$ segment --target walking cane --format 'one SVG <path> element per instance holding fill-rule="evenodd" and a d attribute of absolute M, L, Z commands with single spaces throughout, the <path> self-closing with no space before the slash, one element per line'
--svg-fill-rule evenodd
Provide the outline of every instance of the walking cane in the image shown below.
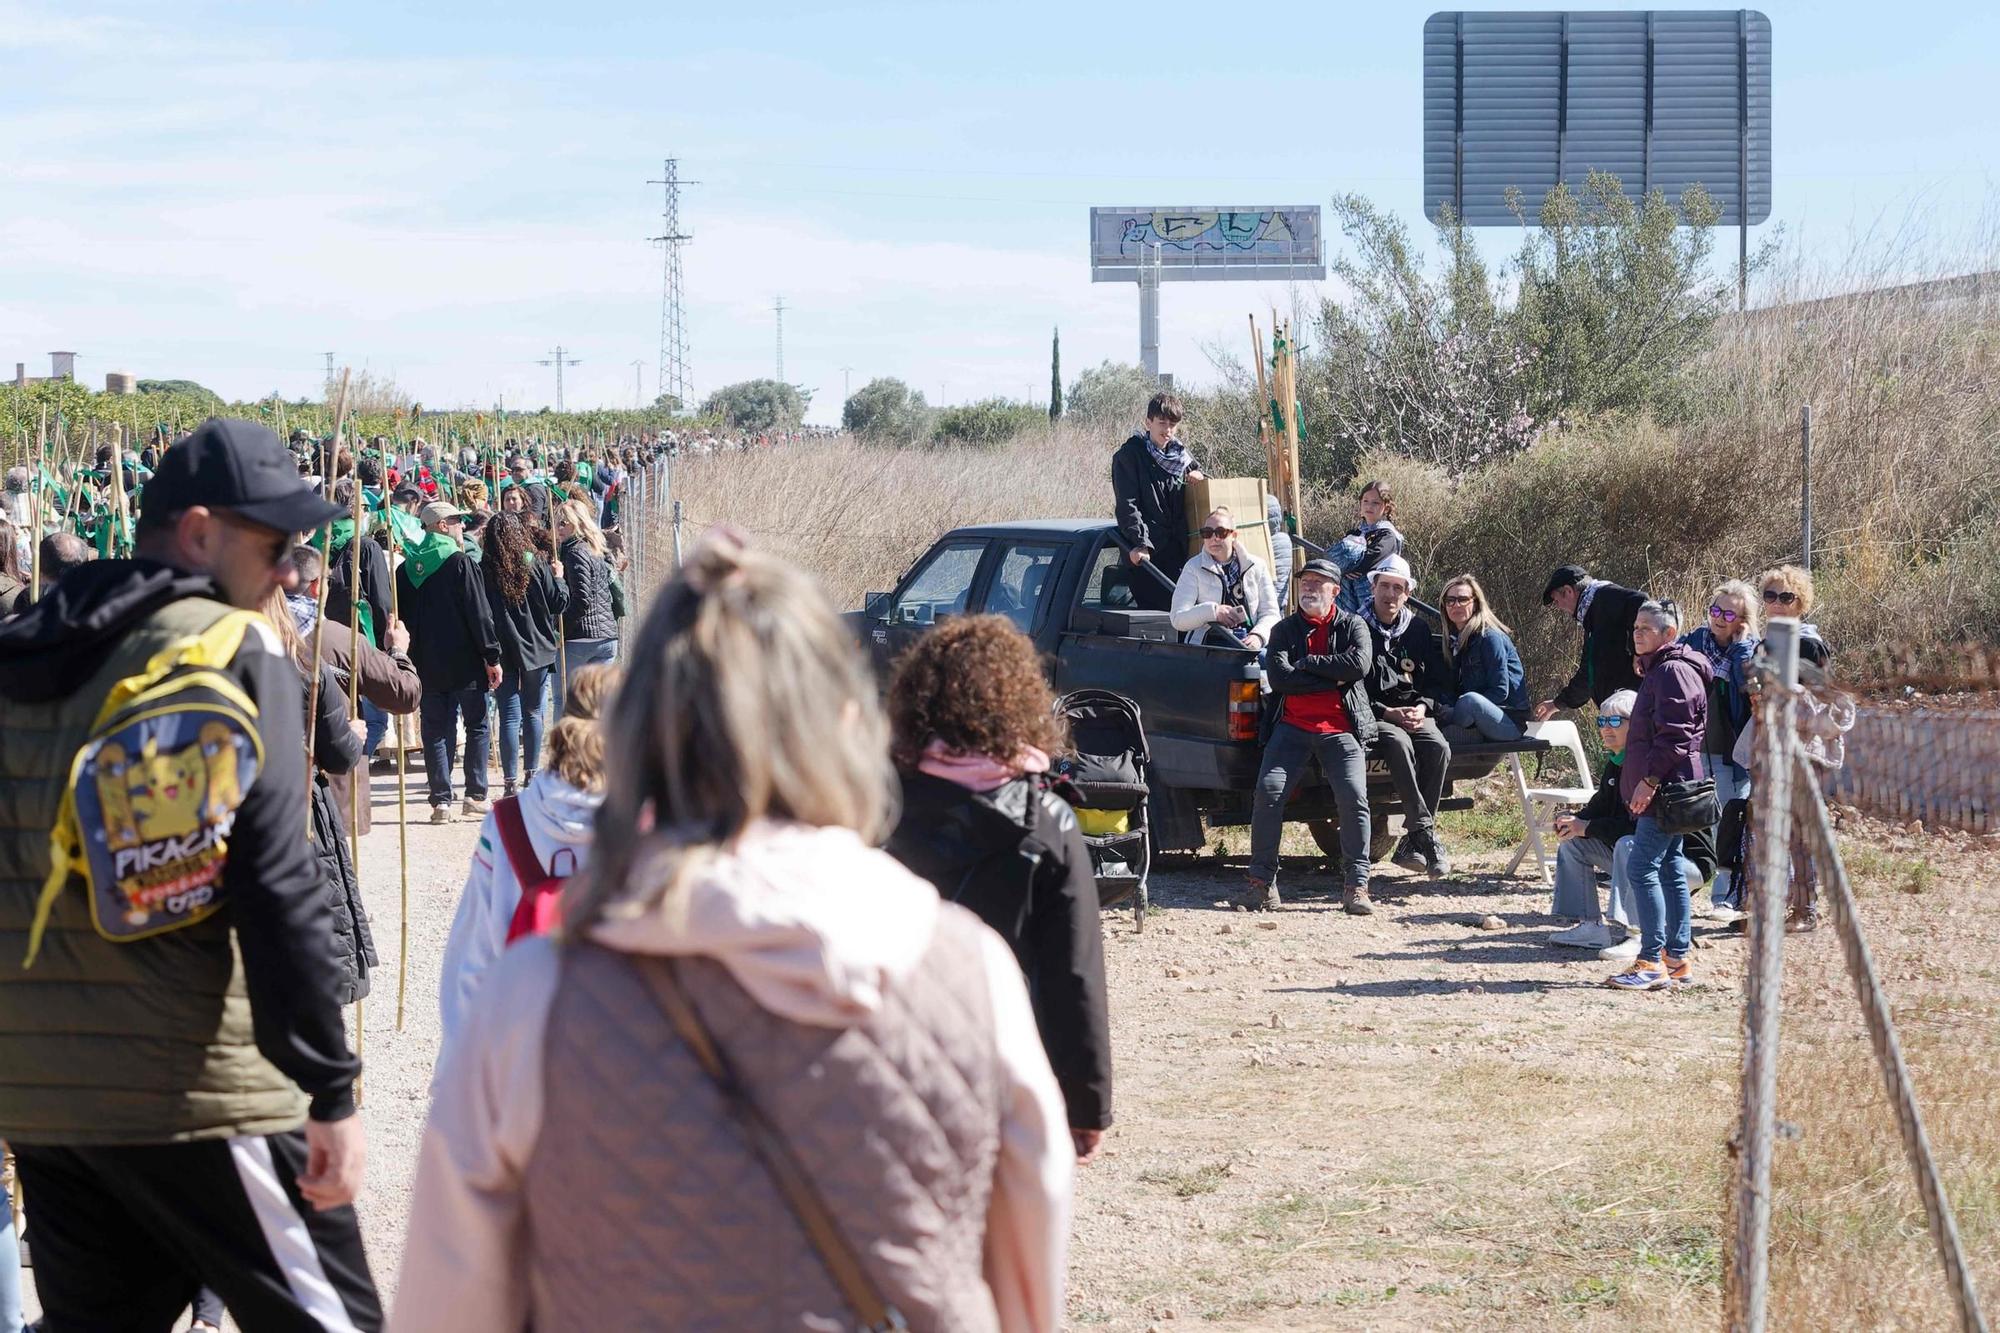
<path fill-rule="evenodd" d="M 362 654 L 367 647 L 359 613 L 362 602 L 361 571 L 361 549 L 364 538 L 364 499 L 357 459 L 351 475 L 352 508 L 354 527 L 350 540 L 350 623 L 351 647 L 348 689 L 350 720 L 360 717 L 358 684 Z M 351 862 L 357 894 L 361 883 L 359 849 L 359 816 L 361 786 L 368 781 L 369 757 L 364 754 L 361 764 L 349 780 L 349 833 Z M 356 1015 L 357 1057 L 361 1056 L 365 1043 L 365 1016 L 363 997 L 357 996 L 355 1003 Z M 361 1076 L 356 1074 L 356 1106 L 361 1106 Z M 362 923 L 357 919 L 355 926 L 357 947 Z M 323 596 L 327 579 L 323 572 L 321 583 Z M 316 624 L 316 632 L 324 628 Z"/>

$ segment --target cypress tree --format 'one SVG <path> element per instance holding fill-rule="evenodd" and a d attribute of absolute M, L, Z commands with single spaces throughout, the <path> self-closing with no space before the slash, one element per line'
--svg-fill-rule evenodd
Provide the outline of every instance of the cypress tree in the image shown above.
<path fill-rule="evenodd" d="M 1054 330 L 1052 345 L 1052 359 L 1049 416 L 1051 422 L 1056 422 L 1062 416 L 1064 408 L 1060 368 L 1060 344 L 1059 327 Z"/>

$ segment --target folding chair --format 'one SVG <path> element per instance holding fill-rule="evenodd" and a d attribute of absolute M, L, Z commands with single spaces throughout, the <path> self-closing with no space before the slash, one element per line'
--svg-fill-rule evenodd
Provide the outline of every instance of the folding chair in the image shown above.
<path fill-rule="evenodd" d="M 1567 720 L 1552 720 L 1528 724 L 1527 735 L 1546 741 L 1552 751 L 1565 751 L 1573 758 L 1581 785 L 1572 787 L 1529 787 L 1518 752 L 1506 756 L 1521 804 L 1525 833 L 1524 840 L 1505 870 L 1511 876 L 1531 853 L 1536 857 L 1542 884 L 1550 885 L 1555 843 L 1553 825 L 1556 813 L 1563 806 L 1585 804 L 1595 793 L 1588 761 L 1576 724 Z"/>

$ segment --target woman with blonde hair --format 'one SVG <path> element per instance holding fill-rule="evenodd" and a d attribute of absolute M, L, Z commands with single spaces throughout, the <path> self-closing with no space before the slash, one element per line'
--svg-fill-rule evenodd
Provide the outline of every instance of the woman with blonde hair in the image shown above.
<path fill-rule="evenodd" d="M 1230 509 L 1221 506 L 1208 514 L 1197 534 L 1202 542 L 1201 552 L 1181 566 L 1171 601 L 1171 623 L 1189 642 L 1211 642 L 1261 651 L 1282 614 L 1272 574 L 1259 558 L 1241 545 Z"/>
<path fill-rule="evenodd" d="M 1683 636 L 1681 642 L 1706 657 L 1712 673 L 1707 689 L 1708 706 L 1701 750 L 1708 775 L 1715 783 L 1718 812 L 1750 792 L 1749 769 L 1732 761 L 1737 738 L 1751 718 L 1747 674 L 1759 641 L 1758 597 L 1747 583 L 1732 578 L 1717 585 L 1710 595 L 1706 623 Z M 1739 892 L 1731 870 L 1718 870 L 1711 892 L 1710 916 L 1727 921 L 1740 918 Z M 1720 835 L 1720 818 L 1714 830 Z"/>
<path fill-rule="evenodd" d="M 541 766 L 519 795 L 504 798 L 485 816 L 445 949 L 439 988 L 441 1037 L 439 1065 L 462 1031 L 474 997 L 510 939 L 527 883 L 550 879 L 568 879 L 580 873 L 589 859 L 596 815 L 605 795 L 604 720 L 622 677 L 616 668 L 599 665 L 575 672 L 562 714 L 548 732 Z"/>
<path fill-rule="evenodd" d="M 1530 712 L 1523 666 L 1509 628 L 1493 611 L 1478 580 L 1468 572 L 1446 582 L 1441 594 L 1441 609 L 1445 623 L 1442 638 L 1443 655 L 1457 695 L 1449 710 L 1439 719 L 1445 738 L 1455 745 L 1482 740 L 1513 741 L 1523 736 Z"/>
<path fill-rule="evenodd" d="M 484 481 L 475 478 L 462 481 L 459 490 L 459 502 L 464 509 L 472 513 L 490 513 L 489 493 Z"/>
<path fill-rule="evenodd" d="M 563 616 L 564 670 L 572 674 L 588 664 L 614 662 L 618 645 L 618 594 L 608 556 L 608 545 L 586 502 L 573 497 L 556 504 L 553 516 L 556 540 L 568 588 L 568 602 Z"/>
<path fill-rule="evenodd" d="M 777 558 L 720 541 L 700 544 L 643 621 L 609 725 L 605 799 L 591 865 L 565 895 L 561 937 L 528 937 L 505 951 L 439 1075 L 421 1154 L 393 1328 L 416 1330 L 847 1327 L 900 1318 L 913 1328 L 1052 1331 L 1061 1325 L 1073 1145 L 1020 971 L 1001 938 L 875 847 L 894 821 L 894 780 L 876 688 L 839 618 L 809 578 Z"/>
<path fill-rule="evenodd" d="M 1828 666 L 1833 654 L 1816 627 L 1808 619 L 1815 603 L 1814 581 L 1810 572 L 1798 566 L 1787 564 L 1766 570 L 1756 578 L 1764 616 L 1796 618 L 1799 622 L 1799 651 L 1801 659 L 1823 670 Z"/>

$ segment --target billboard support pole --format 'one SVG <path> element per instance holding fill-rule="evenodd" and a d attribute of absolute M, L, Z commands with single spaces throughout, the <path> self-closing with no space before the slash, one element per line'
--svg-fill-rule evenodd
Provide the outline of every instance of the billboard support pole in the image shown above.
<path fill-rule="evenodd" d="M 1748 11 L 1740 9 L 1737 14 L 1738 20 L 1739 180 L 1739 311 L 1747 310 L 1748 219 L 1750 208 L 1748 165 L 1749 122 Z"/>
<path fill-rule="evenodd" d="M 1141 262 L 1139 277 L 1140 318 L 1140 359 L 1142 368 L 1149 378 L 1157 380 L 1159 376 L 1159 306 L 1161 271 L 1161 249 L 1158 241 L 1148 244 Z"/>

